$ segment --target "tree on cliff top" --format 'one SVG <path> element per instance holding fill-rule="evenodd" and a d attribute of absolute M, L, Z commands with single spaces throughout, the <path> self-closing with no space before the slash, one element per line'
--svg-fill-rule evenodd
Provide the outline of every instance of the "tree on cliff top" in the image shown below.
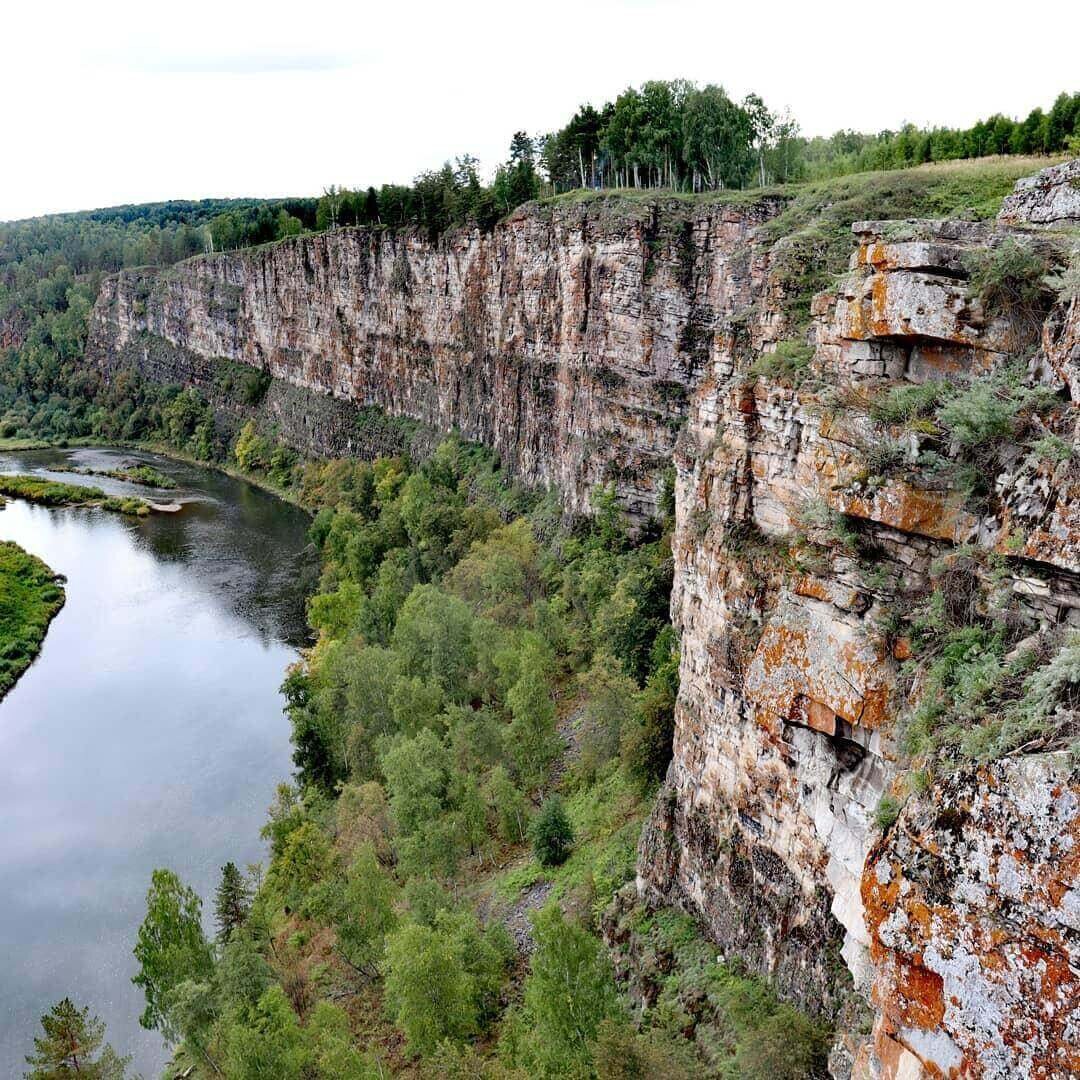
<path fill-rule="evenodd" d="M 88 1080 L 123 1080 L 130 1058 L 118 1056 L 110 1045 L 103 1045 L 105 1025 L 98 1017 L 89 1015 L 89 1007 L 80 1009 L 66 996 L 40 1019 L 44 1034 L 34 1038 L 34 1052 L 25 1059 L 31 1070 L 24 1074 L 25 1080 L 58 1080 L 62 1077 L 77 1075 Z"/>

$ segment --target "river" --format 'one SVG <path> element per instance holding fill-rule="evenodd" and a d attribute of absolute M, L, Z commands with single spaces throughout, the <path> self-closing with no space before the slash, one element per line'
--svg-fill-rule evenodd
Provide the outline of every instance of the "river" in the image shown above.
<path fill-rule="evenodd" d="M 0 539 L 13 540 L 67 578 L 65 606 L 51 624 L 39 657 L 0 705 L 0 1076 L 20 1076 L 42 1013 L 65 994 L 106 1020 L 108 1040 L 148 1078 L 158 1076 L 167 1056 L 159 1036 L 137 1026 L 144 999 L 129 980 L 136 970 L 132 954 L 152 869 L 169 866 L 203 896 L 206 927 L 212 932 L 213 892 L 225 860 L 241 865 L 266 859 L 259 832 L 277 783 L 290 775 L 289 731 L 278 686 L 304 640 L 303 595 L 314 571 L 303 512 L 239 480 L 154 455 L 96 448 L 0 454 L 0 471 L 33 473 L 184 505 L 181 512 L 134 519 L 94 509 L 48 509 L 12 499 L 0 513 Z M 108 470 L 133 461 L 151 464 L 179 484 L 175 491 L 159 492 L 103 478 L 52 472 L 57 465 Z"/>

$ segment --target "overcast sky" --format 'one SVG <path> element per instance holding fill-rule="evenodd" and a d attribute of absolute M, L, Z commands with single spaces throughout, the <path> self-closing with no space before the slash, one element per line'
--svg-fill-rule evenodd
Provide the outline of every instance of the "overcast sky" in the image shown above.
<path fill-rule="evenodd" d="M 503 157 L 515 129 L 539 133 L 562 125 L 580 102 L 603 103 L 629 84 L 674 76 L 721 83 L 736 99 L 754 89 L 774 108 L 790 106 L 806 134 L 828 133 L 842 126 L 874 131 L 905 122 L 961 125 L 998 110 L 1016 116 L 1080 86 L 1080 0 L 1049 0 L 1010 7 L 1007 18 L 994 18 L 1001 5 L 960 0 L 905 0 L 901 3 L 666 0 L 542 0 L 536 3 L 435 0 L 240 2 L 229 0 L 31 2 L 8 0 L 0 13 L 3 155 L 0 159 L 0 220 L 42 213 L 182 197 L 312 194 L 333 183 L 351 186 L 409 181 L 418 171 L 469 151 L 489 169 Z"/>

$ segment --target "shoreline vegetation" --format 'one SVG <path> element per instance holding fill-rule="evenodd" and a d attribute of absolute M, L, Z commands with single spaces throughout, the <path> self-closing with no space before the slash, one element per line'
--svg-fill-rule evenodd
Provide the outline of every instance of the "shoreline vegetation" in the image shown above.
<path fill-rule="evenodd" d="M 0 702 L 39 653 L 50 623 L 64 605 L 66 597 L 61 583 L 65 580 L 41 560 L 10 541 L 0 541 Z"/>
<path fill-rule="evenodd" d="M 110 496 L 100 488 L 71 484 L 25 475 L 0 475 L 0 495 L 21 499 L 49 507 L 65 506 L 98 508 L 131 516 L 145 517 L 155 510 L 170 512 L 163 506 L 156 506 L 140 498 L 130 497 Z"/>

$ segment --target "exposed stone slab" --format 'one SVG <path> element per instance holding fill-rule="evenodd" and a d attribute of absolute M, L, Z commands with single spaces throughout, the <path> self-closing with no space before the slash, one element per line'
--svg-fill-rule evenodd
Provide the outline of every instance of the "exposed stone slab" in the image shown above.
<path fill-rule="evenodd" d="M 1080 222 L 1080 158 L 1047 168 L 1033 176 L 1018 180 L 1013 193 L 1004 200 L 999 216 L 1000 221 L 1011 224 L 1025 224 L 1047 227 L 1057 227 Z"/>

